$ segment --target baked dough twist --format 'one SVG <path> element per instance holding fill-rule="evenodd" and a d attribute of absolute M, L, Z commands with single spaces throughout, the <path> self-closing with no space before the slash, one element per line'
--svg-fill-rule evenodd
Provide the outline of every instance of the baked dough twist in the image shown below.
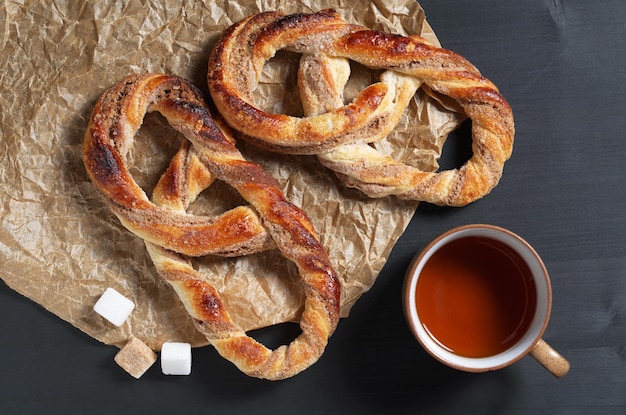
<path fill-rule="evenodd" d="M 244 159 L 237 149 L 226 125 L 212 118 L 200 92 L 189 83 L 177 77 L 160 74 L 132 75 L 109 89 L 98 100 L 91 116 L 83 146 L 83 158 L 88 174 L 108 205 L 126 228 L 145 240 L 148 251 L 160 275 L 173 287 L 198 328 L 220 354 L 248 375 L 273 380 L 290 377 L 305 369 L 319 359 L 339 320 L 340 282 L 305 213 L 287 200 L 273 177 L 259 166 Z M 305 292 L 305 306 L 300 322 L 302 333 L 289 344 L 272 351 L 250 337 L 232 321 L 216 289 L 193 268 L 189 257 L 210 254 L 228 256 L 239 256 L 275 247 L 297 265 Z M 157 111 L 165 117 L 171 126 L 187 138 L 154 189 L 152 202 L 132 178 L 126 165 L 126 155 L 146 112 Z M 186 213 L 187 206 L 215 179 L 222 180 L 236 189 L 250 205 L 233 209 L 217 217 L 209 218 Z"/>
<path fill-rule="evenodd" d="M 514 122 L 511 109 L 494 84 L 482 76 L 474 66 L 458 54 L 429 44 L 420 37 L 389 34 L 345 22 L 332 10 L 324 10 L 318 13 L 285 15 L 278 12 L 258 13 L 232 25 L 217 42 L 211 54 L 207 78 L 211 95 L 220 113 L 233 128 L 245 134 L 244 138 L 265 149 L 285 153 L 318 155 L 322 163 L 333 170 L 348 186 L 355 187 L 372 197 L 395 195 L 404 199 L 421 200 L 440 205 L 461 206 L 481 198 L 492 190 L 500 180 L 504 163 L 511 156 L 514 133 Z M 472 121 L 472 156 L 461 168 L 433 173 L 421 171 L 377 152 L 369 144 L 385 137 L 395 126 L 418 88 L 422 88 L 430 94 L 450 97 Z M 282 49 L 303 54 L 299 75 L 299 86 L 305 117 L 267 113 L 255 105 L 252 97 L 265 63 Z M 385 69 L 378 82 L 367 87 L 350 104 L 344 105 L 342 91 L 349 74 L 348 59 L 373 69 Z"/>

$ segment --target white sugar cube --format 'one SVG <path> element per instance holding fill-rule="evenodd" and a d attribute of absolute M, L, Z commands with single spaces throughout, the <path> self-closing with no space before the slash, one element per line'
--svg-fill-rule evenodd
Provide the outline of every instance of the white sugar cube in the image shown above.
<path fill-rule="evenodd" d="M 191 365 L 192 361 L 191 346 L 189 343 L 170 342 L 166 342 L 162 344 L 161 353 L 161 366 L 163 374 L 168 375 L 189 375 L 191 372 Z"/>
<path fill-rule="evenodd" d="M 130 300 L 112 288 L 107 288 L 94 306 L 94 311 L 116 326 L 121 326 L 126 320 L 136 305 Z"/>

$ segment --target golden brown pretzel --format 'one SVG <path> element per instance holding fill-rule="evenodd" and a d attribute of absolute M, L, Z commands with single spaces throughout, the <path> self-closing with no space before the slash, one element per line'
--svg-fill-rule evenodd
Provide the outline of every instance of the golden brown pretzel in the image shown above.
<path fill-rule="evenodd" d="M 325 165 L 334 170 L 347 185 L 356 187 L 372 197 L 379 197 L 393 194 L 401 198 L 426 201 L 437 204 L 459 206 L 472 202 L 490 192 L 500 179 L 504 163 L 511 155 L 514 132 L 514 123 L 511 109 L 494 84 L 482 76 L 474 66 L 458 54 L 429 44 L 417 35 L 410 37 L 388 34 L 345 22 L 331 9 L 312 14 L 297 14 L 284 16 L 277 11 L 253 15 L 231 26 L 217 42 L 209 60 L 208 83 L 212 97 L 219 111 L 232 127 L 244 133 L 250 141 L 269 150 L 286 153 L 317 154 Z M 472 121 L 473 155 L 461 168 L 434 173 L 421 171 L 375 152 L 368 144 L 384 138 L 396 124 L 400 115 L 416 91 L 421 86 L 430 93 L 451 97 Z M 299 80 L 303 107 L 310 116 L 298 117 L 281 114 L 270 114 L 255 106 L 252 96 L 265 63 L 281 49 L 302 53 L 304 62 L 300 73 L 306 80 Z M 346 77 L 332 73 L 341 65 L 336 60 L 349 59 L 374 69 L 386 69 L 379 82 L 364 89 L 351 103 L 344 105 L 341 94 Z M 305 68 L 312 62 L 316 70 Z"/>
<path fill-rule="evenodd" d="M 337 276 L 306 215 L 285 198 L 275 179 L 259 166 L 243 159 L 225 125 L 218 125 L 211 116 L 199 91 L 185 80 L 157 73 L 131 76 L 110 88 L 98 100 L 90 119 L 83 146 L 83 158 L 89 176 L 112 210 L 129 230 L 143 238 L 158 272 L 173 287 L 198 328 L 220 354 L 248 375 L 273 380 L 293 376 L 314 363 L 321 355 L 339 320 L 340 285 Z M 291 343 L 272 351 L 251 338 L 232 321 L 217 292 L 191 265 L 189 256 L 212 254 L 229 256 L 242 255 L 270 248 L 275 245 L 289 259 L 297 265 L 304 288 L 305 303 L 300 325 L 303 333 Z M 165 117 L 171 126 L 183 134 L 191 144 L 184 143 L 155 188 L 152 202 L 130 176 L 126 163 L 126 154 L 145 114 L 156 110 Z M 210 185 L 215 178 L 233 186 L 251 206 L 236 208 L 216 218 L 193 216 L 185 212 L 188 206 L 202 190 Z"/>

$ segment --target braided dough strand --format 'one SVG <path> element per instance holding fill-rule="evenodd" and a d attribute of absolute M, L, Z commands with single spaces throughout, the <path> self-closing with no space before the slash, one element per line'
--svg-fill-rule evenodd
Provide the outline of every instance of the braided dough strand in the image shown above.
<path fill-rule="evenodd" d="M 500 180 L 504 164 L 512 152 L 514 129 L 512 113 L 509 105 L 491 82 L 480 75 L 477 69 L 462 57 L 450 51 L 425 44 L 417 38 L 401 37 L 373 31 L 361 31 L 344 37 L 336 46 L 337 50 L 346 51 L 344 56 L 376 69 L 393 67 L 392 75 L 397 78 L 399 73 L 419 78 L 430 90 L 454 99 L 461 107 L 472 122 L 472 156 L 461 168 L 436 173 L 424 172 L 384 156 L 376 155 L 371 147 L 362 150 L 358 156 L 346 163 L 345 150 L 338 154 L 332 154 L 325 160 L 324 164 L 342 175 L 347 184 L 360 189 L 370 196 L 382 196 L 393 193 L 401 198 L 422 200 L 433 203 L 457 206 L 462 206 L 487 194 Z M 364 168 L 354 169 L 359 162 L 363 163 Z"/>
<path fill-rule="evenodd" d="M 275 24 L 285 21 L 277 11 L 253 15 L 230 27 L 216 44 L 209 60 L 208 84 L 213 100 L 221 114 L 231 127 L 248 135 L 247 139 L 264 148 L 282 153 L 315 154 L 321 149 L 356 140 L 358 136 L 355 131 L 372 123 L 389 104 L 391 98 L 385 85 L 379 84 L 371 86 L 364 91 L 350 104 L 318 116 L 301 118 L 280 114 L 270 114 L 253 105 L 252 93 L 258 83 L 264 64 L 280 47 L 264 52 L 262 56 L 256 57 L 260 52 L 257 43 L 260 34 L 270 30 L 276 36 L 300 33 L 306 29 L 325 39 L 331 39 L 357 27 L 347 26 L 344 22 L 332 15 L 323 13 L 308 15 L 309 19 L 294 19 L 290 27 L 294 32 L 283 30 Z M 280 39 L 284 42 L 294 39 Z M 310 38 L 312 44 L 317 40 Z"/>
<path fill-rule="evenodd" d="M 177 77 L 156 74 L 130 76 L 105 92 L 96 105 L 85 137 L 83 158 L 89 175 L 107 203 L 129 230 L 144 239 L 148 250 L 158 272 L 174 289 L 199 329 L 219 353 L 248 375 L 273 380 L 290 377 L 305 369 L 319 359 L 339 320 L 340 284 L 335 272 L 306 215 L 286 199 L 275 179 L 259 166 L 244 159 L 237 149 L 227 127 L 212 118 L 199 92 L 187 82 Z M 248 336 L 230 317 L 216 289 L 194 269 L 188 256 L 204 255 L 196 246 L 212 246 L 210 253 L 229 256 L 243 255 L 277 246 L 284 256 L 296 264 L 304 287 L 305 303 L 300 323 L 302 334 L 291 343 L 272 351 Z M 187 138 L 159 181 L 150 201 L 128 173 L 125 156 L 146 112 L 159 111 L 172 126 Z M 232 209 L 226 221 L 223 214 L 216 218 L 196 217 L 185 212 L 189 204 L 215 179 L 222 180 L 236 189 L 251 206 Z M 182 233 L 185 237 L 179 244 L 169 241 Z M 196 235 L 202 243 L 192 240 Z"/>
<path fill-rule="evenodd" d="M 401 198 L 426 201 L 441 205 L 461 206 L 481 198 L 492 190 L 500 180 L 504 163 L 511 156 L 514 133 L 514 123 L 511 108 L 493 83 L 482 76 L 474 66 L 458 54 L 429 44 L 419 36 L 400 36 L 372 30 L 345 22 L 331 9 L 311 14 L 282 15 L 276 12 L 256 14 L 230 27 L 214 47 L 209 63 L 208 81 L 210 91 L 217 108 L 231 126 L 246 135 L 245 139 L 268 150 L 296 154 L 315 154 L 349 186 L 355 187 L 372 197 L 395 195 Z M 436 173 L 425 172 L 377 153 L 369 144 L 384 138 L 394 127 L 418 88 L 451 98 L 472 121 L 473 156 L 461 168 Z M 305 117 L 268 113 L 255 106 L 252 97 L 264 65 L 281 49 L 303 54 L 299 82 Z M 386 70 L 378 82 L 367 87 L 350 103 L 344 105 L 341 94 L 345 81 L 332 75 L 341 59 L 349 59 L 370 68 Z"/>

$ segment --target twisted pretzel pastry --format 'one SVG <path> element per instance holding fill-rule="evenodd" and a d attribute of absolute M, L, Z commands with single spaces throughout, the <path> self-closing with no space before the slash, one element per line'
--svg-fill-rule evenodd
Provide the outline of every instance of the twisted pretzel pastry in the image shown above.
<path fill-rule="evenodd" d="M 186 81 L 176 77 L 159 74 L 133 75 L 110 88 L 99 98 L 91 116 L 83 146 L 83 157 L 87 172 L 109 207 L 129 230 L 145 240 L 148 251 L 159 273 L 175 290 L 197 327 L 222 356 L 234 363 L 240 370 L 251 376 L 274 380 L 290 377 L 305 369 L 319 359 L 338 322 L 340 290 L 338 278 L 306 215 L 286 199 L 275 179 L 259 166 L 244 159 L 235 146 L 227 126 L 212 118 L 199 91 Z M 275 247 L 297 265 L 305 293 L 304 311 L 300 320 L 301 334 L 289 344 L 272 351 L 251 338 L 233 322 L 224 306 L 216 289 L 193 268 L 189 257 L 210 254 L 228 256 L 239 256 Z M 157 111 L 165 117 L 170 125 L 187 138 L 156 186 L 151 201 L 128 173 L 126 155 L 146 112 Z M 186 213 L 187 206 L 215 179 L 222 180 L 236 189 L 250 205 L 233 209 L 217 217 L 196 216 Z"/>
<path fill-rule="evenodd" d="M 421 200 L 440 205 L 461 206 L 481 198 L 492 190 L 500 180 L 504 163 L 511 156 L 514 133 L 514 123 L 511 109 L 494 84 L 482 76 L 474 66 L 458 54 L 429 44 L 419 36 L 408 37 L 381 32 L 345 22 L 331 9 L 316 13 L 287 15 L 271 12 L 253 15 L 231 26 L 217 42 L 209 60 L 208 83 L 212 97 L 220 113 L 233 128 L 245 134 L 244 138 L 267 150 L 297 154 L 316 154 L 324 165 L 335 171 L 348 186 L 355 187 L 372 197 L 395 195 L 404 199 Z M 395 126 L 418 88 L 422 88 L 430 94 L 451 97 L 471 120 L 473 156 L 459 169 L 436 172 L 425 172 L 378 153 L 369 144 L 384 138 Z M 255 106 L 252 96 L 265 63 L 282 49 L 303 54 L 298 81 L 305 117 L 268 113 Z M 385 69 L 378 82 L 367 87 L 349 104 L 344 105 L 342 91 L 349 74 L 348 59 L 373 69 Z"/>

